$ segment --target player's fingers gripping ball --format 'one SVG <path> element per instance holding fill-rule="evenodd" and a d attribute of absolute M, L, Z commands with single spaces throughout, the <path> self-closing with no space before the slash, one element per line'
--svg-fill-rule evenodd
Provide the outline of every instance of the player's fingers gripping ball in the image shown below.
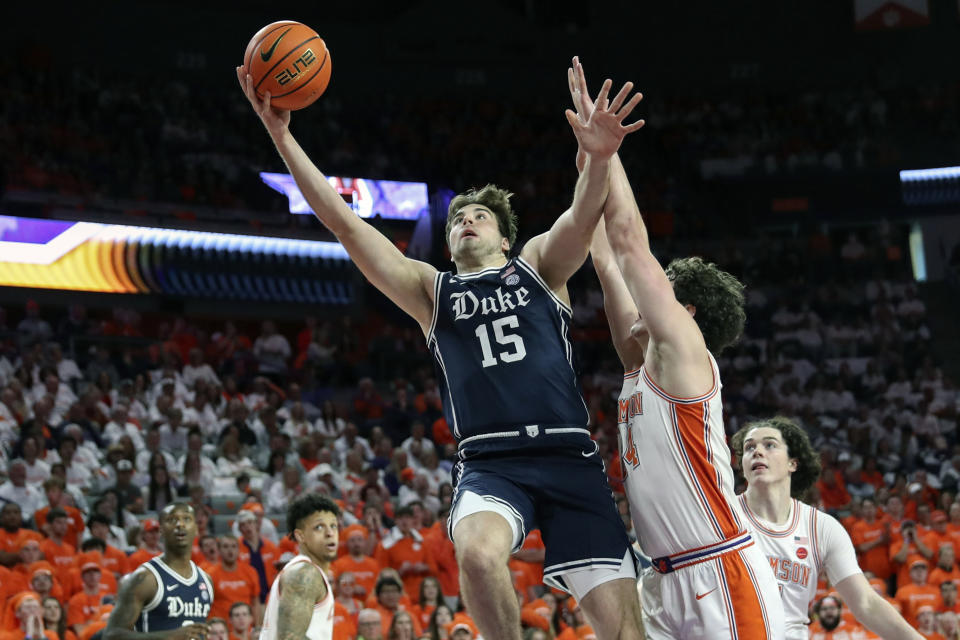
<path fill-rule="evenodd" d="M 262 100 L 268 91 L 271 96 L 271 105 L 279 109 L 296 110 L 307 107 L 321 96 L 329 84 L 331 73 L 331 57 L 322 38 L 310 27 L 296 21 L 278 21 L 264 27 L 255 34 L 247 46 L 244 58 L 244 64 L 252 79 L 252 85 L 257 95 Z"/>

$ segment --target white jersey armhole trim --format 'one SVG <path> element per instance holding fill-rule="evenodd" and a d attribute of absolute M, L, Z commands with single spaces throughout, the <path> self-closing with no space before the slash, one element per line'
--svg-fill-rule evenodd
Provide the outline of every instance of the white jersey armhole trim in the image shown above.
<path fill-rule="evenodd" d="M 517 256 L 516 261 L 517 264 L 531 275 L 534 279 L 553 299 L 563 311 L 572 317 L 572 309 L 558 297 L 556 293 L 551 289 L 534 268 L 521 257 Z"/>
<path fill-rule="evenodd" d="M 440 301 L 439 300 L 440 296 L 441 280 L 445 273 L 439 271 L 435 274 L 434 285 L 433 284 L 434 291 L 433 308 L 431 322 L 426 338 L 426 342 L 428 347 L 434 338 L 434 333 L 436 326 Z"/>
<path fill-rule="evenodd" d="M 146 569 L 154 575 L 157 583 L 157 589 L 154 596 L 142 609 L 142 615 L 156 608 L 160 603 L 162 601 L 165 594 L 165 585 L 159 573 L 153 565 L 149 561 L 142 564 L 138 570 Z M 144 632 L 147 631 L 145 627 Z"/>

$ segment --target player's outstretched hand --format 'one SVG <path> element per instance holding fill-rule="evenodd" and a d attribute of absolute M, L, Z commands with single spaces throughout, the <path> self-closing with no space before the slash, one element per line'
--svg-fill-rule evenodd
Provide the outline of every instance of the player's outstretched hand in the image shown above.
<path fill-rule="evenodd" d="M 613 82 L 609 79 L 605 81 L 595 102 L 590 99 L 587 89 L 582 66 L 577 58 L 573 58 L 573 69 L 568 69 L 568 84 L 576 111 L 566 110 L 565 114 L 578 141 L 581 152 L 601 158 L 608 158 L 616 152 L 625 136 L 639 129 L 646 123 L 641 119 L 626 126 L 622 123 L 642 99 L 642 93 L 637 93 L 627 100 L 633 88 L 633 82 L 627 82 L 611 102 L 607 98 Z M 582 158 L 578 152 L 578 169 Z"/>
<path fill-rule="evenodd" d="M 287 128 L 290 122 L 290 111 L 272 107 L 270 92 L 266 93 L 263 101 L 258 97 L 252 85 L 252 77 L 248 74 L 245 66 L 238 66 L 237 75 L 241 88 L 257 114 L 271 135 L 280 133 Z"/>
<path fill-rule="evenodd" d="M 170 632 L 167 636 L 167 640 L 205 640 L 208 630 L 208 625 L 204 623 L 199 623 L 195 624 L 190 624 L 176 629 Z"/>

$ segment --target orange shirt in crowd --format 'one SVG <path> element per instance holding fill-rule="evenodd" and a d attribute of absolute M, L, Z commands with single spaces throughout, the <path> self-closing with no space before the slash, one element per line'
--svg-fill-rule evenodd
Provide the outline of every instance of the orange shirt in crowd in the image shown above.
<path fill-rule="evenodd" d="M 129 556 L 127 560 L 127 566 L 130 571 L 137 569 L 142 564 L 164 553 L 161 551 L 154 552 L 143 548 L 140 548 Z"/>
<path fill-rule="evenodd" d="M 92 596 L 81 590 L 70 598 L 67 605 L 67 626 L 76 631 L 78 625 L 83 625 L 93 620 L 100 608 L 103 594 L 99 594 Z"/>
<path fill-rule="evenodd" d="M 25 633 L 18 628 L 12 631 L 0 632 L 0 640 L 25 640 Z M 44 634 L 47 640 L 59 640 L 57 633 L 51 630 L 44 630 Z"/>
<path fill-rule="evenodd" d="M 436 608 L 434 605 L 413 605 L 410 610 L 411 615 L 419 622 L 422 628 L 428 628 L 430 617 Z"/>
<path fill-rule="evenodd" d="M 377 577 L 382 566 L 373 558 L 365 556 L 360 560 L 355 559 L 348 554 L 339 558 L 332 563 L 331 568 L 335 576 L 339 576 L 343 573 L 349 572 L 353 574 L 357 586 L 363 589 L 363 597 L 373 593 Z"/>
<path fill-rule="evenodd" d="M 906 585 L 911 583 L 909 572 L 909 566 L 915 560 L 922 560 L 931 562 L 920 553 L 916 545 L 913 541 L 908 544 L 908 549 L 905 563 L 897 563 L 894 558 L 903 545 L 903 536 L 898 532 L 891 532 L 891 541 L 889 547 L 888 555 L 890 559 L 892 569 L 896 572 L 897 578 L 897 585 Z"/>
<path fill-rule="evenodd" d="M 385 549 L 382 540 L 377 546 L 374 556 L 382 567 L 391 567 L 396 569 L 400 572 L 406 594 L 411 597 L 418 597 L 420 584 L 426 575 L 436 576 L 438 572 L 437 565 L 432 553 L 424 542 L 409 536 L 405 536 Z M 427 565 L 428 573 L 405 573 L 402 568 L 404 563 L 411 564 L 423 563 Z"/>
<path fill-rule="evenodd" d="M 885 580 L 892 574 L 892 569 L 889 554 L 889 544 L 880 544 L 863 553 L 858 553 L 859 564 L 863 570 L 872 572 L 879 578 Z M 878 519 L 871 523 L 861 519 L 853 528 L 850 533 L 853 544 L 857 547 L 862 544 L 872 542 L 882 538 L 886 531 L 886 525 Z"/>
<path fill-rule="evenodd" d="M 260 588 L 259 577 L 256 571 L 248 565 L 238 563 L 233 571 L 228 571 L 221 563 L 211 568 L 209 573 L 214 589 L 215 598 L 208 617 L 218 617 L 228 621 L 231 606 L 237 602 L 244 602 L 252 605 L 260 598 Z"/>
<path fill-rule="evenodd" d="M 66 597 L 70 597 L 83 590 L 83 586 L 80 567 L 73 567 L 68 571 L 66 580 L 62 585 Z M 108 571 L 101 571 L 100 589 L 101 595 L 116 595 L 118 584 L 116 579 L 112 572 Z"/>
<path fill-rule="evenodd" d="M 378 603 L 371 607 L 379 612 L 381 616 L 381 624 L 384 638 L 388 638 L 390 625 L 391 625 L 394 613 Z M 414 628 L 414 637 L 419 638 L 422 634 L 422 629 L 417 617 L 413 612 L 411 606 L 400 604 L 397 608 L 398 611 L 406 611 L 410 613 Z"/>
<path fill-rule="evenodd" d="M 357 628 L 353 617 L 341 603 L 335 601 L 334 608 L 334 620 L 332 640 L 353 640 L 356 636 L 357 632 Z"/>
<path fill-rule="evenodd" d="M 12 553 L 18 553 L 23 542 L 27 540 L 34 540 L 39 543 L 43 540 L 43 536 L 39 533 L 32 530 L 21 528 L 14 533 L 10 533 L 4 529 L 0 528 L 0 551 Z"/>
<path fill-rule="evenodd" d="M 865 629 L 858 624 L 852 624 L 843 619 L 837 627 L 830 631 L 825 631 L 818 621 L 813 621 L 809 627 L 809 640 L 865 640 L 871 637 Z"/>
<path fill-rule="evenodd" d="M 917 627 L 917 612 L 920 607 L 926 605 L 936 608 L 940 601 L 939 589 L 929 584 L 919 585 L 909 583 L 904 586 L 897 589 L 895 599 L 901 604 L 903 616 L 912 626 Z"/>
<path fill-rule="evenodd" d="M 819 479 L 816 484 L 824 509 L 829 510 L 837 509 L 843 507 L 851 502 L 851 498 L 841 477 L 832 487 Z"/>
<path fill-rule="evenodd" d="M 68 521 L 68 527 L 63 540 L 75 548 L 79 548 L 80 541 L 80 537 L 85 528 L 82 512 L 75 507 L 69 506 L 63 506 L 62 509 L 66 512 Z M 38 530 L 43 532 L 46 521 L 47 515 L 51 507 L 47 506 L 36 511 L 34 515 L 34 521 Z"/>
<path fill-rule="evenodd" d="M 459 571 L 453 543 L 448 536 L 445 528 L 439 528 L 431 533 L 426 543 L 432 550 L 437 566 L 437 577 L 440 582 L 443 595 L 448 596 L 455 596 L 459 594 Z"/>
<path fill-rule="evenodd" d="M 101 561 L 101 565 L 105 570 L 122 576 L 129 572 L 128 570 L 130 566 L 128 556 L 120 550 L 110 545 L 107 545 Z"/>
<path fill-rule="evenodd" d="M 59 545 L 49 538 L 43 540 L 40 544 L 40 548 L 44 555 L 44 557 L 54 568 L 55 576 L 62 582 L 65 580 L 70 568 L 74 566 L 76 550 L 73 546 L 65 542 Z"/>
<path fill-rule="evenodd" d="M 928 584 L 938 588 L 943 582 L 952 581 L 960 588 L 960 568 L 959 570 L 955 564 L 949 571 L 948 571 L 936 566 L 931 570 L 928 576 Z"/>

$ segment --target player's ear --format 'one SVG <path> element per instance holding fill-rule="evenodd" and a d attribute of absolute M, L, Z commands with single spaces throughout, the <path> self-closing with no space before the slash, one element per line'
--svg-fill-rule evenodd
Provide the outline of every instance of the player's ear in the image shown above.
<path fill-rule="evenodd" d="M 504 254 L 508 254 L 510 247 L 509 239 L 503 236 L 501 244 L 501 249 Z"/>
<path fill-rule="evenodd" d="M 788 470 L 792 473 L 797 471 L 798 466 L 798 462 L 796 458 L 790 458 L 788 466 Z"/>
<path fill-rule="evenodd" d="M 303 534 L 301 530 L 299 529 L 295 529 L 293 533 L 294 537 L 294 539 L 298 544 L 302 543 L 303 539 Z"/>
<path fill-rule="evenodd" d="M 690 304 L 685 304 L 687 305 L 684 305 L 687 312 L 692 316 L 690 317 L 695 317 L 696 312 L 696 308 L 694 305 Z"/>

